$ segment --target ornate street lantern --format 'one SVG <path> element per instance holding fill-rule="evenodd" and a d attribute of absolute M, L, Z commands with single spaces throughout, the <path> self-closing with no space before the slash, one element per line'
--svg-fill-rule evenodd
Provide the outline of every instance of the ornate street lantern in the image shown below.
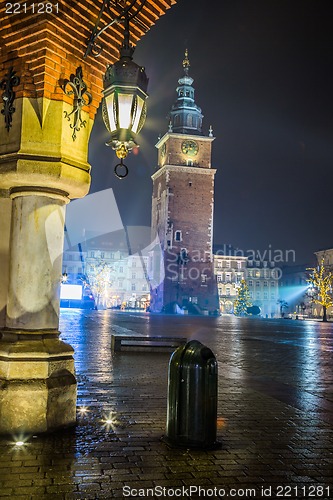
<path fill-rule="evenodd" d="M 104 122 L 111 135 L 111 140 L 106 144 L 115 150 L 120 162 L 115 168 L 115 173 L 118 177 L 122 178 L 126 176 L 128 172 L 126 165 L 124 165 L 123 160 L 133 148 L 137 146 L 136 137 L 142 128 L 146 118 L 146 106 L 148 79 L 144 67 L 137 65 L 132 59 L 134 50 L 129 43 L 129 27 L 128 16 L 125 19 L 125 32 L 124 41 L 120 53 L 120 58 L 115 64 L 108 66 L 104 79 L 104 87 L 102 109 Z M 124 173 L 120 172 L 124 169 Z"/>
<path fill-rule="evenodd" d="M 144 67 L 137 65 L 133 60 L 134 48 L 130 45 L 129 36 L 129 22 L 139 13 L 146 1 L 130 0 L 119 16 L 102 29 L 98 30 L 98 23 L 105 9 L 108 9 L 110 2 L 118 7 L 118 0 L 104 0 L 98 20 L 91 36 L 85 56 L 92 54 L 97 57 L 103 48 L 97 46 L 96 40 L 103 31 L 114 23 L 124 23 L 124 40 L 120 52 L 120 59 L 114 64 L 108 66 L 104 78 L 104 86 L 102 106 L 103 121 L 111 135 L 111 140 L 106 144 L 114 149 L 120 161 L 114 169 L 116 177 L 123 178 L 128 175 L 128 167 L 122 162 L 134 147 L 138 147 L 137 136 L 144 124 L 146 116 L 146 106 L 148 79 Z"/>

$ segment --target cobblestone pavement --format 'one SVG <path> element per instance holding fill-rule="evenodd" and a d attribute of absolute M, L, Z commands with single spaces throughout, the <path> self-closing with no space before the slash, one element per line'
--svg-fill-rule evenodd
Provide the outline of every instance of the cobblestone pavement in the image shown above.
<path fill-rule="evenodd" d="M 43 436 L 29 436 L 24 447 L 14 446 L 15 438 L 0 438 L 0 497 L 12 497 L 16 499 L 86 499 L 151 497 L 156 498 L 288 498 L 321 499 L 333 498 L 333 419 L 332 324 L 286 320 L 237 319 L 233 317 L 209 318 L 158 316 L 105 311 L 63 310 L 61 318 L 62 338 L 74 346 L 78 384 L 78 425 L 74 428 Z M 218 360 L 219 376 L 218 437 L 222 445 L 221 449 L 208 451 L 169 448 L 161 439 L 165 429 L 166 409 L 167 371 L 170 353 L 124 352 L 112 354 L 110 348 L 111 333 L 180 336 L 200 340 L 212 349 Z"/>

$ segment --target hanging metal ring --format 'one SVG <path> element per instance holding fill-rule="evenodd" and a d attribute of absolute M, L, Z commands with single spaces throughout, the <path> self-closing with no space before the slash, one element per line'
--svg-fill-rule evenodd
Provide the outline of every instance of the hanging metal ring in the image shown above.
<path fill-rule="evenodd" d="M 120 163 L 117 164 L 114 169 L 114 172 L 117 178 L 121 179 L 125 178 L 128 174 L 128 167 L 124 164 L 122 158 L 120 162 Z M 124 173 L 120 173 L 119 169 L 125 169 L 125 171 Z"/>

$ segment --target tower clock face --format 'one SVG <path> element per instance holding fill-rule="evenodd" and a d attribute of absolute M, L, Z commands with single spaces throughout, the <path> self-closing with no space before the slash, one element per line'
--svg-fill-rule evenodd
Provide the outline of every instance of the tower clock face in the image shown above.
<path fill-rule="evenodd" d="M 193 140 L 184 140 L 182 144 L 181 149 L 183 153 L 189 155 L 189 156 L 193 156 L 197 155 L 199 148 L 199 146 L 197 142 Z"/>

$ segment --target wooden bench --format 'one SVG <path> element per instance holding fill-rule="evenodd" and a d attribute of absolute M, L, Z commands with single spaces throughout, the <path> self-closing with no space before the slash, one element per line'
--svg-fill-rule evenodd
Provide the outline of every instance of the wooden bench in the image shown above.
<path fill-rule="evenodd" d="M 187 343 L 188 339 L 186 338 L 173 337 L 155 336 L 147 336 L 111 335 L 111 348 L 113 352 L 126 351 L 164 352 L 172 352 L 178 347 Z"/>

